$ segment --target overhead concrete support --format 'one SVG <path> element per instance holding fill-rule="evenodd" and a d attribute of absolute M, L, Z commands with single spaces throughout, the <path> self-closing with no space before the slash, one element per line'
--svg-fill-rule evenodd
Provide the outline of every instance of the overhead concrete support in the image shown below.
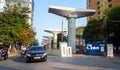
<path fill-rule="evenodd" d="M 54 37 L 50 36 L 43 36 L 43 37 L 48 39 L 48 43 L 51 43 L 52 38 Z"/>
<path fill-rule="evenodd" d="M 43 37 L 48 39 L 48 49 L 51 49 L 51 43 L 53 42 L 51 42 L 53 38 L 52 36 L 43 36 Z"/>
<path fill-rule="evenodd" d="M 42 39 L 43 42 L 47 42 L 49 40 L 45 39 Z"/>
<path fill-rule="evenodd" d="M 44 39 L 42 39 L 42 44 L 45 45 L 47 44 L 48 40 Z"/>
<path fill-rule="evenodd" d="M 53 13 L 60 16 L 67 18 L 68 22 L 68 46 L 71 46 L 72 48 L 72 53 L 76 53 L 76 42 L 75 41 L 76 37 L 75 39 L 76 33 L 75 27 L 76 29 L 75 24 L 76 26 L 75 22 L 76 23 L 75 19 L 79 18 L 93 15 L 96 11 L 91 9 L 86 9 L 86 10 L 74 8 L 65 7 L 55 6 L 50 6 L 49 8 L 49 12 L 52 13 Z"/>
<path fill-rule="evenodd" d="M 54 45 L 53 48 L 56 49 L 57 49 L 57 34 L 67 32 L 65 30 L 61 31 L 63 30 L 45 30 L 45 32 L 49 32 L 49 33 L 53 34 L 53 41 Z"/>

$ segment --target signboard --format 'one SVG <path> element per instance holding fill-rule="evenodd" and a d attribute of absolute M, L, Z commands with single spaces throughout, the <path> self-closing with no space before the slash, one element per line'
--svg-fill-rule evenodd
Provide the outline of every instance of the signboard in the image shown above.
<path fill-rule="evenodd" d="M 100 47 L 101 52 L 104 52 L 104 47 Z"/>
<path fill-rule="evenodd" d="M 100 50 L 100 52 L 104 53 L 105 51 L 106 53 L 106 47 L 105 49 L 106 44 L 99 44 Z"/>
<path fill-rule="evenodd" d="M 97 44 L 87 44 L 86 50 L 87 54 L 94 55 L 96 55 L 100 53 L 99 49 L 99 45 Z"/>
<path fill-rule="evenodd" d="M 98 43 L 95 43 L 91 44 L 86 44 L 86 53 L 90 55 L 99 55 L 105 53 L 106 53 L 106 49 L 105 46 L 107 45 L 99 43 Z"/>
<path fill-rule="evenodd" d="M 72 50 L 71 46 L 67 46 L 67 43 L 65 42 L 60 42 L 61 52 L 61 56 L 64 57 L 72 57 Z"/>
<path fill-rule="evenodd" d="M 102 54 L 108 56 L 109 57 L 113 57 L 113 44 L 109 44 L 101 43 L 103 44 L 98 43 L 95 43 L 91 44 L 86 44 L 86 54 L 93 55 L 98 55 Z"/>
<path fill-rule="evenodd" d="M 113 44 L 107 44 L 107 56 L 109 57 L 113 57 Z"/>
<path fill-rule="evenodd" d="M 72 57 L 72 50 L 71 46 L 68 46 L 67 49 L 67 55 L 68 57 Z"/>
<path fill-rule="evenodd" d="M 63 57 L 67 57 L 67 49 L 66 51 L 67 47 L 67 43 L 63 42 L 60 42 L 61 52 L 61 56 Z"/>

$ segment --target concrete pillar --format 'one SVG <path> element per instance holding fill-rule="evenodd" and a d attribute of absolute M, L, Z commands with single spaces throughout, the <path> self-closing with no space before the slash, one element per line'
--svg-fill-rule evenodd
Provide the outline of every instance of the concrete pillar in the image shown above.
<path fill-rule="evenodd" d="M 47 37 L 48 40 L 47 45 L 47 49 L 51 49 L 51 39 L 53 38 Z"/>
<path fill-rule="evenodd" d="M 49 37 L 48 40 L 49 49 L 51 49 L 51 45 L 52 41 L 51 43 L 52 38 Z"/>
<path fill-rule="evenodd" d="M 52 38 L 54 37 L 50 36 L 43 36 L 43 37 L 48 39 L 48 49 L 51 49 Z"/>
<path fill-rule="evenodd" d="M 54 33 L 53 36 L 54 40 L 53 38 L 55 44 L 56 42 L 57 44 L 57 34 L 59 33 Z"/>
<path fill-rule="evenodd" d="M 62 31 L 60 32 L 54 32 L 53 36 L 53 40 L 54 46 L 53 46 L 56 50 L 57 48 L 57 35 L 60 33 L 62 33 Z"/>
<path fill-rule="evenodd" d="M 76 19 L 74 17 L 70 17 L 69 19 L 68 17 L 68 46 L 71 46 L 72 48 L 72 53 L 76 53 L 76 41 L 75 43 L 76 39 L 75 41 L 76 37 L 76 28 L 75 30 L 76 24 Z"/>

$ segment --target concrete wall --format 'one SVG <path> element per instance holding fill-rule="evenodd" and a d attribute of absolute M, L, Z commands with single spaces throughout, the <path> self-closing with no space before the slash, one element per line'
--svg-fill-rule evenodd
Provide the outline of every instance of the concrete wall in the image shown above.
<path fill-rule="evenodd" d="M 48 49 L 47 52 L 49 55 L 61 56 L 61 53 L 60 49 Z"/>

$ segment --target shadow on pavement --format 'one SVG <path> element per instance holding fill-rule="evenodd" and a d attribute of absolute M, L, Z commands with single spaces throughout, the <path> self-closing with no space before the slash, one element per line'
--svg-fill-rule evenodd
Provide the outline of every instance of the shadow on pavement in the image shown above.
<path fill-rule="evenodd" d="M 0 64 L 0 70 L 19 70 L 21 69 L 11 68 L 13 67 L 1 66 Z"/>
<path fill-rule="evenodd" d="M 15 62 L 24 63 L 25 63 L 25 58 L 18 56 L 13 56 L 8 58 Z"/>
<path fill-rule="evenodd" d="M 77 69 L 72 69 L 64 68 L 52 67 L 53 69 L 58 70 L 75 70 Z"/>
<path fill-rule="evenodd" d="M 21 57 L 20 55 L 18 55 L 14 56 L 8 58 L 15 62 L 24 63 L 45 63 L 42 61 L 34 61 L 26 62 L 26 61 L 25 57 Z"/>

